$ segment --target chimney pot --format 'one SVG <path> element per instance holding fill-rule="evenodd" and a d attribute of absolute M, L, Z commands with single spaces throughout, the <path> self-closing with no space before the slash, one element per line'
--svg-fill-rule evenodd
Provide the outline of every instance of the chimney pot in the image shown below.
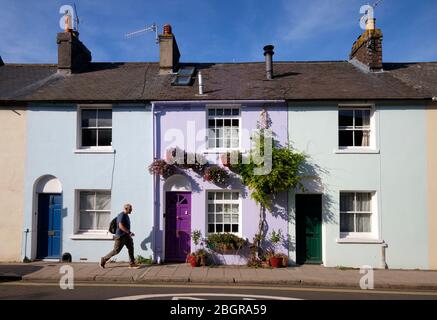
<path fill-rule="evenodd" d="M 274 50 L 273 52 L 274 46 L 272 45 L 267 45 L 262 49 L 264 49 L 264 53 L 266 66 L 266 76 L 268 80 L 272 80 L 273 78 L 273 63 L 272 58 L 274 54 Z"/>
<path fill-rule="evenodd" d="M 172 28 L 170 24 L 165 24 L 163 27 L 163 34 L 166 35 L 171 35 L 172 33 Z"/>
<path fill-rule="evenodd" d="M 366 30 L 375 30 L 376 19 L 372 18 L 374 19 L 368 19 L 366 25 Z"/>

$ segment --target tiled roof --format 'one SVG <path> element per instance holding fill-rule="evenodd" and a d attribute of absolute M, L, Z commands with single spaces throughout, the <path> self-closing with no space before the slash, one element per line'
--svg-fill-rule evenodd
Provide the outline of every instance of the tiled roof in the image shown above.
<path fill-rule="evenodd" d="M 393 76 L 407 84 L 407 85 L 420 90 L 425 90 L 430 93 L 434 96 L 437 96 L 437 62 L 427 62 L 423 63 L 396 63 L 386 64 L 385 69 L 390 72 Z"/>
<path fill-rule="evenodd" d="M 251 99 L 320 100 L 429 99 L 437 94 L 437 63 L 395 64 L 384 64 L 385 73 L 366 73 L 345 60 L 334 62 L 274 62 L 274 79 L 270 81 L 265 78 L 265 63 L 223 63 L 183 64 L 193 66 L 202 71 L 205 96 L 198 96 L 197 78 L 192 86 L 183 87 L 170 86 L 175 75 L 158 75 L 159 63 L 93 63 L 87 72 L 69 75 L 57 74 L 56 65 L 19 65 L 10 64 L 0 67 L 0 101 L 93 101 L 140 101 L 163 100 L 236 100 Z"/>

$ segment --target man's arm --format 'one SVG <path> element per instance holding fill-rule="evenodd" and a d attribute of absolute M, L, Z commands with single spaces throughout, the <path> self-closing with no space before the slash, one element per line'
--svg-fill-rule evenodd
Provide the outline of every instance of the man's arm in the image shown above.
<path fill-rule="evenodd" d="M 119 229 L 120 229 L 124 232 L 128 234 L 132 233 L 130 231 L 130 230 L 127 229 L 122 223 L 121 221 L 119 224 Z"/>

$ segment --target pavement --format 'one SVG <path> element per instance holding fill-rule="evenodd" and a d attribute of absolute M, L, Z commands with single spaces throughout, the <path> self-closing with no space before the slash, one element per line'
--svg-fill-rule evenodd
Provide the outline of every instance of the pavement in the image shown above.
<path fill-rule="evenodd" d="M 349 288 L 360 289 L 360 279 L 364 276 L 359 269 L 331 268 L 315 265 L 307 265 L 276 269 L 268 268 L 252 268 L 244 266 L 226 266 L 192 267 L 186 264 L 141 265 L 139 269 L 129 269 L 127 263 L 109 263 L 102 270 L 97 263 L 78 263 L 34 262 L 30 263 L 12 264 L 4 263 L 0 264 L 0 281 L 49 282 L 59 282 L 65 271 L 60 268 L 66 264 L 72 267 L 75 282 L 145 284 L 169 284 L 174 283 L 178 284 L 245 285 L 276 285 L 314 287 Z M 374 269 L 374 289 L 413 290 L 437 290 L 437 271 L 395 270 L 386 270 Z"/>

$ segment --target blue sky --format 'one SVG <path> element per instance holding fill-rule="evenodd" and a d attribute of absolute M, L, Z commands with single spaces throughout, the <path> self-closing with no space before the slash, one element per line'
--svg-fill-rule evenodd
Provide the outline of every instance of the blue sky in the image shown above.
<path fill-rule="evenodd" d="M 81 39 L 92 52 L 93 61 L 158 61 L 159 51 L 152 32 L 126 41 L 124 34 L 155 22 L 162 28 L 163 23 L 171 23 L 181 52 L 183 62 L 239 62 L 264 60 L 262 48 L 266 43 L 275 45 L 275 60 L 288 61 L 346 60 L 353 42 L 362 31 L 359 27 L 359 9 L 367 0 L 181 0 L 163 0 L 155 1 L 147 0 L 101 1 L 77 0 L 73 2 L 53 0 L 36 1 L 32 0 L 0 0 L 0 54 L 5 62 L 34 63 L 57 63 L 56 33 L 60 31 L 59 22 L 59 9 L 61 5 L 76 3 L 81 21 L 79 28 Z M 437 0 L 383 0 L 376 10 L 377 25 L 384 33 L 383 45 L 385 62 L 408 61 L 437 61 Z"/>

